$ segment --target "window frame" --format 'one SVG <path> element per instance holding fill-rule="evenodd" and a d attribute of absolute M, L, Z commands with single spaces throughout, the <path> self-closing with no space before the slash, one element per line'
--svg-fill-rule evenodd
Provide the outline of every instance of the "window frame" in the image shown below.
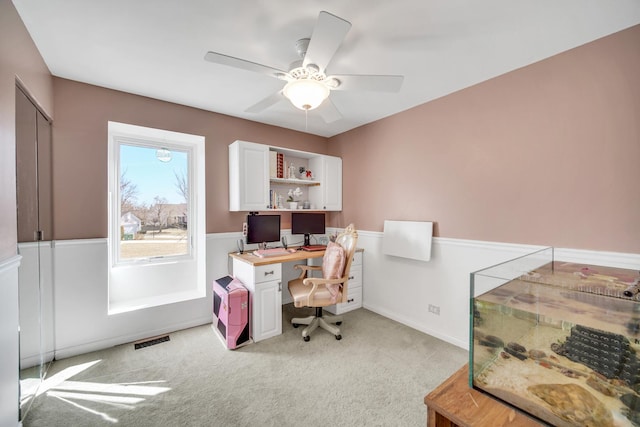
<path fill-rule="evenodd" d="M 194 164 L 195 148 L 193 144 L 176 141 L 158 140 L 147 138 L 134 137 L 126 135 L 114 134 L 113 139 L 113 144 L 111 148 L 115 163 L 111 168 L 115 168 L 113 179 L 115 180 L 112 187 L 114 193 L 113 204 L 111 211 L 113 223 L 111 229 L 110 237 L 113 243 L 111 248 L 112 266 L 136 264 L 147 264 L 171 262 L 194 259 L 195 255 L 194 240 L 193 235 L 192 216 L 195 211 L 194 176 Z M 120 184 L 122 173 L 120 157 L 122 145 L 154 149 L 166 148 L 170 151 L 179 151 L 187 154 L 187 174 L 189 197 L 186 204 L 188 213 L 187 224 L 187 254 L 164 255 L 136 258 L 121 258 L 120 222 L 122 218 Z"/>

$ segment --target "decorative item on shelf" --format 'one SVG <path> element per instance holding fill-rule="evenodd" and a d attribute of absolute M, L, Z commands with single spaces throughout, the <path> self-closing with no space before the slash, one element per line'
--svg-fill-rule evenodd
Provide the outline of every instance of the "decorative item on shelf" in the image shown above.
<path fill-rule="evenodd" d="M 298 169 L 300 179 L 304 179 L 306 176 L 306 168 L 304 166 L 300 166 Z"/>
<path fill-rule="evenodd" d="M 311 170 L 306 170 L 305 175 L 306 179 L 313 180 L 313 175 Z"/>
<path fill-rule="evenodd" d="M 288 178 L 291 179 L 295 179 L 296 177 L 296 168 L 292 162 L 289 167 L 289 174 Z"/>
<path fill-rule="evenodd" d="M 287 201 L 289 204 L 289 208 L 293 210 L 297 209 L 298 205 L 298 201 L 294 199 L 299 197 L 303 194 L 302 190 L 298 187 L 294 190 L 289 188 Z"/>

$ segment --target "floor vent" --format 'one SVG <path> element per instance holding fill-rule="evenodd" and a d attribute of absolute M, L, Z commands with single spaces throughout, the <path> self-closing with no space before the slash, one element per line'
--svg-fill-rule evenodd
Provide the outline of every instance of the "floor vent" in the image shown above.
<path fill-rule="evenodd" d="M 139 350 L 138 349 L 147 347 L 164 342 L 169 341 L 170 339 L 169 335 L 165 335 L 165 336 L 156 337 L 147 339 L 134 343 L 134 346 L 135 350 Z"/>

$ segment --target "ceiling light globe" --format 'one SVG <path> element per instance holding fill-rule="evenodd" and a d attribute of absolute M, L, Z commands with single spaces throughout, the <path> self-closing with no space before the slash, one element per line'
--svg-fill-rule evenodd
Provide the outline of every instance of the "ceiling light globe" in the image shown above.
<path fill-rule="evenodd" d="M 156 150 L 156 158 L 160 161 L 164 163 L 170 162 L 172 158 L 172 154 L 168 149 L 164 148 L 161 148 Z"/>
<path fill-rule="evenodd" d="M 321 82 L 314 80 L 306 79 L 292 80 L 284 86 L 283 92 L 286 97 L 291 101 L 293 105 L 302 110 L 312 110 L 316 108 L 328 97 L 330 90 Z"/>

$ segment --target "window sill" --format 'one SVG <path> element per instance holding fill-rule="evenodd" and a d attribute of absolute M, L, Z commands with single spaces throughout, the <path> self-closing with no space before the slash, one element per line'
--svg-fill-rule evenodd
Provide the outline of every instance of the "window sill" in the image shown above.
<path fill-rule="evenodd" d="M 206 297 L 206 291 L 192 290 L 191 291 L 179 292 L 151 297 L 120 301 L 110 301 L 108 311 L 108 315 L 113 315 L 140 310 L 171 304 L 198 299 Z"/>

